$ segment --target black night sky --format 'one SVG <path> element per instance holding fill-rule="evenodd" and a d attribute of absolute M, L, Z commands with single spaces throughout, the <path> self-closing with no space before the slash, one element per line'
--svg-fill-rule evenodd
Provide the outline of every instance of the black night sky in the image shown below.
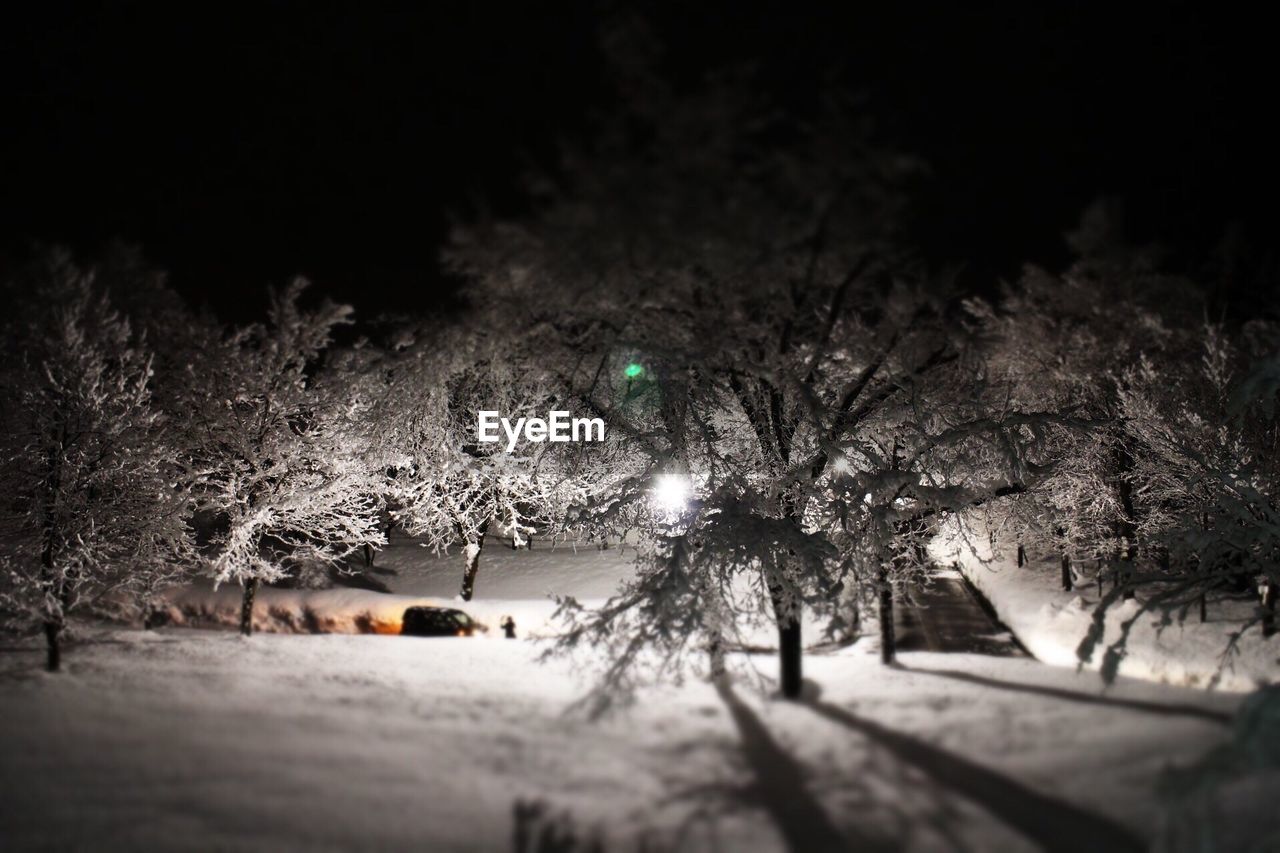
<path fill-rule="evenodd" d="M 448 308 L 452 289 L 435 260 L 452 215 L 485 203 L 501 211 L 521 204 L 519 176 L 528 165 L 554 165 L 557 140 L 583 135 L 612 97 L 596 32 L 609 3 L 468 5 L 468 9 L 388 6 L 373 12 L 329 3 L 268 3 L 242 9 L 106 2 L 76 7 L 32 4 L 1 17 L 0 227 L 5 261 L 15 264 L 35 245 L 59 242 L 89 253 L 112 237 L 138 243 L 191 299 L 234 319 L 258 313 L 264 285 L 301 272 L 321 290 L 355 303 L 363 315 Z M 1123 196 L 1136 240 L 1161 239 L 1187 268 L 1203 264 L 1229 223 L 1237 222 L 1261 259 L 1270 251 L 1277 187 L 1265 27 L 1247 16 L 1180 4 L 1116 13 L 1113 4 L 1064 3 L 988 5 L 846 4 L 839 14 L 792 3 L 655 5 L 647 14 L 665 47 L 666 72 L 680 85 L 713 68 L 750 62 L 783 106 L 801 112 L 829 85 L 864 94 L 884 140 L 924 157 L 934 169 L 917 202 L 918 243 L 937 266 L 961 262 L 977 287 L 1014 275 L 1025 260 L 1060 266 L 1066 258 L 1060 235 L 1098 195 Z"/>

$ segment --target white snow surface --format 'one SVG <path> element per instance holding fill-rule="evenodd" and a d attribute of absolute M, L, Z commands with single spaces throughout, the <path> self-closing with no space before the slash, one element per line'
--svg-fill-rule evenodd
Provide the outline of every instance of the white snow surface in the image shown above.
<path fill-rule="evenodd" d="M 554 596 L 571 596 L 586 607 L 598 607 L 634 575 L 635 547 L 613 543 L 602 549 L 593 543 L 537 542 L 533 550 L 511 548 L 495 537 L 482 550 L 473 599 L 465 602 L 458 595 L 465 564 L 461 547 L 439 556 L 421 546 L 416 539 L 397 532 L 375 559 L 375 564 L 347 582 L 383 586 L 386 592 L 341 585 L 325 590 L 261 588 L 255 597 L 254 630 L 277 633 L 397 633 L 405 608 L 422 605 L 460 609 L 469 614 L 488 634 L 496 636 L 504 616 L 513 617 L 519 637 L 551 638 L 562 630 L 563 624 L 553 618 L 558 606 Z M 229 583 L 215 589 L 211 582 L 203 581 L 167 590 L 170 625 L 234 628 L 239 625 L 242 589 Z M 754 625 L 739 625 L 736 639 L 757 649 L 776 648 L 776 630 L 765 620 Z M 806 643 L 823 643 L 826 622 L 811 612 L 802 618 Z"/>
<path fill-rule="evenodd" d="M 602 550 L 595 543 L 536 540 L 533 549 L 514 550 L 498 537 L 490 537 L 483 548 L 475 588 L 475 599 L 500 598 L 511 600 L 540 600 L 552 594 L 572 595 L 581 600 L 603 600 L 616 592 L 620 582 L 632 576 L 632 565 L 636 552 L 633 546 L 612 544 Z M 414 539 L 397 531 L 393 533 L 387 546 L 377 554 L 370 576 L 386 584 L 396 594 L 450 598 L 457 595 L 461 583 L 464 561 L 461 547 L 438 556 Z"/>
<path fill-rule="evenodd" d="M 153 632 L 100 625 L 79 628 L 58 675 L 40 673 L 42 650 L 37 638 L 10 644 L 0 656 L 0 845 L 6 850 L 51 849 L 512 851 L 516 802 L 538 801 L 582 838 L 601 837 L 608 851 L 663 851 L 974 850 L 1103 849 L 1094 820 L 1144 841 L 1158 836 L 1166 815 L 1155 786 L 1166 766 L 1186 766 L 1230 737 L 1227 720 L 1241 697 L 1122 679 L 1104 692 L 1097 676 L 1017 658 L 906 652 L 898 669 L 881 667 L 873 642 L 805 657 L 809 703 L 772 700 L 773 655 L 730 655 L 734 693 L 722 694 L 691 671 L 681 680 L 642 689 L 634 707 L 591 721 L 574 705 L 592 685 L 594 659 L 541 661 L 546 642 L 490 636 L 445 639 L 343 634 L 262 633 L 246 639 L 230 631 L 169 627 Z M 549 610 L 548 591 L 599 601 L 625 576 L 631 553 L 560 548 L 518 552 L 486 547 L 472 610 L 524 613 L 525 625 Z M 404 539 L 375 561 L 393 595 L 346 589 L 312 592 L 263 590 L 265 622 L 273 605 L 311 606 L 341 619 L 389 600 L 390 615 L 407 600 L 451 601 L 461 574 L 461 555 L 438 562 Z M 1231 801 L 1220 810 L 1224 826 L 1256 832 L 1272 808 L 1239 819 Z M 207 605 L 208 589 L 182 594 Z M 238 587 L 219 592 L 238 606 Z"/>
<path fill-rule="evenodd" d="M 1117 603 L 1108 609 L 1105 634 L 1084 668 L 1099 669 L 1106 646 L 1119 638 L 1122 624 L 1136 616 L 1119 670 L 1121 674 L 1168 684 L 1246 691 L 1274 682 L 1280 677 L 1280 638 L 1265 639 L 1256 625 L 1243 635 L 1234 653 L 1225 657 L 1230 637 L 1252 606 L 1247 602 L 1211 600 L 1208 621 L 1201 625 L 1194 607 L 1182 621 L 1175 612 L 1169 625 L 1161 625 L 1163 615 L 1157 609 L 1138 615 L 1140 598 Z M 1076 651 L 1087 632 L 1100 597 L 1094 584 L 1082 578 L 1071 592 L 1061 590 L 1060 558 L 1033 559 L 1021 569 L 1016 563 L 1016 543 L 1002 542 L 994 549 L 985 531 L 979 529 L 963 535 L 953 523 L 931 545 L 931 554 L 943 565 L 955 564 L 992 605 L 1000 618 L 1037 659 L 1056 666 L 1081 667 Z"/>
<path fill-rule="evenodd" d="M 386 588 L 387 592 L 343 586 L 322 590 L 262 588 L 257 593 L 254 611 L 254 630 L 281 633 L 398 633 L 401 616 L 407 607 L 420 605 L 457 608 L 466 612 L 494 636 L 503 617 L 512 616 L 520 636 L 549 636 L 559 630 L 551 618 L 557 607 L 552 595 L 571 595 L 588 605 L 599 604 L 615 592 L 623 580 L 631 576 L 635 549 L 613 545 L 603 550 L 592 544 L 538 542 L 534 550 L 513 550 L 495 538 L 482 551 L 473 600 L 465 602 L 458 597 L 465 562 L 461 548 L 437 556 L 414 539 L 396 531 L 387 546 L 376 555 L 374 567 L 362 570 L 361 578 Z M 171 622 L 176 625 L 233 627 L 239 624 L 241 587 L 226 583 L 215 590 L 210 582 L 200 582 L 167 591 Z"/>
<path fill-rule="evenodd" d="M 807 674 L 821 691 L 818 706 L 773 702 L 755 689 L 745 657 L 737 656 L 739 705 L 735 715 L 713 687 L 697 679 L 646 690 L 632 709 L 594 722 L 568 710 L 590 677 L 561 661 L 538 663 L 539 643 L 492 638 L 446 639 L 335 635 L 256 635 L 171 628 L 152 632 L 104 628 L 83 633 L 60 675 L 39 674 L 39 644 L 1 655 L 0 835 L 7 850 L 46 849 L 409 850 L 510 850 L 516 800 L 538 800 L 570 816 L 580 834 L 600 834 L 612 850 L 636 850 L 643 837 L 653 850 L 822 850 L 833 834 L 847 849 L 1033 850 L 1032 831 L 1013 828 L 1022 814 L 1060 814 L 1071 828 L 1074 808 L 1101 815 L 1148 839 L 1163 820 L 1153 784 L 1166 763 L 1185 764 L 1227 737 L 1225 725 L 1203 715 L 1230 712 L 1237 697 L 1124 681 L 1100 695 L 1096 676 L 1041 666 L 1032 660 L 918 653 L 903 655 L 905 668 L 887 669 L 862 645 L 807 660 Z M 774 669 L 771 656 L 753 658 L 763 677 Z M 1051 806 L 1028 810 L 1027 796 L 1048 798 Z M 1096 849 L 1085 834 L 1074 849 Z M 1066 691 L 1072 701 L 1039 691 Z"/>

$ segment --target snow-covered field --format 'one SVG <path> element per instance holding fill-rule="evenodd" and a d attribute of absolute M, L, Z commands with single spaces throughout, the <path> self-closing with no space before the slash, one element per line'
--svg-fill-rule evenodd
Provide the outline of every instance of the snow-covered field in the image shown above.
<path fill-rule="evenodd" d="M 608 598 L 631 573 L 635 549 L 614 545 L 604 550 L 591 545 L 539 542 L 534 550 L 513 550 L 495 539 L 483 552 L 473 601 L 463 602 L 457 596 L 463 574 L 463 559 L 458 549 L 437 556 L 412 538 L 395 531 L 387 547 L 376 555 L 374 567 L 363 570 L 349 582 L 364 588 L 341 585 L 326 590 L 260 589 L 254 612 L 255 630 L 282 633 L 398 633 L 404 609 L 415 604 L 461 608 L 496 637 L 502 617 L 512 616 L 520 636 L 547 636 L 558 630 L 552 618 L 557 606 L 553 595 L 572 595 L 584 603 L 599 603 Z M 223 585 L 215 591 L 208 581 L 169 591 L 170 623 L 198 627 L 234 627 L 239 621 L 241 590 L 238 585 Z"/>
<path fill-rule="evenodd" d="M 612 544 L 604 550 L 591 543 L 554 542 L 538 538 L 532 550 L 513 550 L 497 537 L 490 537 L 482 553 L 475 588 L 476 599 L 499 598 L 514 600 L 540 600 L 551 594 L 571 594 L 583 600 L 603 600 L 615 592 L 620 581 L 631 576 L 631 566 L 636 553 L 633 546 Z M 462 578 L 463 560 L 460 547 L 438 557 L 415 540 L 395 530 L 386 547 L 376 555 L 370 577 L 386 585 L 391 592 L 407 595 L 450 598 L 457 595 Z"/>
<path fill-rule="evenodd" d="M 1170 624 L 1163 624 L 1161 611 L 1140 612 L 1139 600 L 1132 600 L 1109 607 L 1104 637 L 1086 667 L 1098 670 L 1107 646 L 1119 638 L 1123 623 L 1134 620 L 1119 671 L 1123 674 L 1169 684 L 1204 687 L 1213 684 L 1220 690 L 1245 691 L 1280 680 L 1280 637 L 1265 639 L 1256 625 L 1242 637 L 1233 654 L 1224 657 L 1231 635 L 1253 607 L 1253 603 L 1237 601 L 1212 601 L 1207 622 L 1201 624 L 1195 611 L 1181 622 L 1174 613 Z M 1095 585 L 1082 581 L 1071 593 L 1061 589 L 1059 560 L 1052 558 L 1032 562 L 1020 569 L 1016 564 L 1016 546 L 1007 543 L 995 557 L 985 535 L 959 536 L 952 527 L 949 535 L 937 537 L 930 550 L 942 565 L 955 564 L 992 604 L 1001 619 L 1037 659 L 1056 666 L 1078 667 L 1077 649 L 1086 635 L 1099 599 Z"/>
<path fill-rule="evenodd" d="M 64 674 L 44 676 L 37 642 L 10 644 L 0 656 L 0 837 L 3 849 L 512 850 L 517 802 L 542 802 L 551 816 L 568 815 L 579 837 L 601 836 L 610 851 L 659 850 L 1129 850 L 1160 832 L 1163 812 L 1155 786 L 1166 765 L 1186 765 L 1231 736 L 1227 721 L 1241 697 L 1125 680 L 1103 693 L 1097 677 L 1024 659 L 920 653 L 904 654 L 902 668 L 885 669 L 867 643 L 805 659 L 812 697 L 805 704 L 778 703 L 757 687 L 775 668 L 771 656 L 733 657 L 738 681 L 730 692 L 695 679 L 646 689 L 631 710 L 594 722 L 571 710 L 592 676 L 562 660 L 539 664 L 540 643 L 491 637 L 444 639 L 332 634 L 237 634 L 175 627 L 152 632 L 97 626 L 68 652 Z M 535 602 L 548 590 L 602 599 L 627 569 L 617 552 L 505 552 L 494 549 L 476 588 L 504 606 Z M 407 542 L 378 558 L 379 577 L 397 594 L 448 600 L 456 583 L 461 561 L 429 562 Z M 1222 812 L 1224 827 L 1258 832 L 1258 816 L 1238 820 L 1239 799 Z"/>
<path fill-rule="evenodd" d="M 619 585 L 633 575 L 634 547 L 612 544 L 603 550 L 592 544 L 538 542 L 534 550 L 513 550 L 495 538 L 483 551 L 473 600 L 464 602 L 457 596 L 464 568 L 460 551 L 438 555 L 422 547 L 415 539 L 396 532 L 375 560 L 375 565 L 327 590 L 262 588 L 257 594 L 254 612 L 254 630 L 281 633 L 397 633 L 406 607 L 424 605 L 458 608 L 468 613 L 493 637 L 505 617 L 513 617 L 519 637 L 547 638 L 560 632 L 564 625 L 553 618 L 558 607 L 553 595 L 571 596 L 586 606 L 598 606 L 619 589 Z M 169 590 L 169 624 L 193 627 L 237 627 L 240 619 L 241 587 L 227 583 L 216 589 L 207 581 Z M 756 648 L 772 648 L 776 643 L 776 630 L 766 623 L 739 626 L 737 640 Z M 804 625 L 806 642 L 822 643 L 825 622 L 812 614 L 805 614 Z"/>
<path fill-rule="evenodd" d="M 663 850 L 813 850 L 847 842 L 850 849 L 1035 850 L 1028 839 L 1058 836 L 1059 849 L 1101 849 L 1121 831 L 1080 817 L 1089 812 L 1147 838 L 1161 825 L 1154 783 L 1166 762 L 1187 762 L 1226 738 L 1227 728 L 1214 717 L 1232 711 L 1234 697 L 1128 682 L 1100 696 L 1095 678 L 1018 659 L 906 654 L 904 669 L 886 670 L 863 647 L 808 659 L 808 674 L 822 692 L 814 705 L 792 705 L 766 700 L 745 683 L 727 700 L 701 681 L 654 689 L 626 714 L 594 722 L 565 711 L 586 683 L 565 664 L 539 665 L 536 643 L 495 639 L 429 639 L 331 635 L 260 635 L 245 641 L 230 632 L 102 630 L 70 653 L 67 674 L 38 676 L 39 651 L 6 651 L 0 704 L 3 769 L 0 828 L 7 849 L 116 847 L 283 850 L 366 849 L 510 850 L 516 800 L 542 800 L 627 851 L 646 835 Z M 1079 694 L 1069 701 L 1044 689 Z M 773 661 L 756 658 L 766 675 Z"/>
<path fill-rule="evenodd" d="M 474 600 L 465 603 L 457 596 L 462 580 L 462 557 L 459 549 L 437 556 L 407 535 L 396 532 L 370 568 L 332 589 L 260 589 L 252 616 L 255 630 L 279 633 L 398 634 L 404 608 L 419 605 L 462 608 L 495 638 L 502 617 L 511 616 L 521 637 L 545 637 L 556 632 L 554 594 L 570 594 L 586 604 L 604 602 L 632 572 L 633 548 L 581 546 L 540 542 L 533 551 L 514 551 L 495 539 L 483 550 Z M 238 626 L 242 590 L 235 584 L 224 584 L 216 590 L 208 580 L 168 592 L 170 624 L 201 628 Z"/>

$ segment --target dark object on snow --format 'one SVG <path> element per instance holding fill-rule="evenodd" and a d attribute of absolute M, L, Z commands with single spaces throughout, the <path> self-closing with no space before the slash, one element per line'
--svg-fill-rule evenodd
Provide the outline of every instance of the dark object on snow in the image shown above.
<path fill-rule="evenodd" d="M 162 607 L 152 604 L 146 610 L 143 621 L 143 626 L 145 630 L 151 630 L 168 625 L 171 621 L 171 617 L 167 608 Z"/>
<path fill-rule="evenodd" d="M 515 639 L 516 635 L 515 630 L 516 626 L 513 617 L 509 616 L 504 616 L 500 624 L 500 626 L 504 633 L 504 637 L 508 639 Z"/>
<path fill-rule="evenodd" d="M 401 635 L 434 637 L 473 636 L 476 625 L 469 615 L 456 609 L 415 606 L 405 610 L 402 618 Z"/>
<path fill-rule="evenodd" d="M 517 800 L 514 806 L 514 830 L 513 845 L 514 853 L 604 853 L 605 848 L 598 833 L 586 834 L 576 827 L 572 818 L 568 812 L 554 814 L 544 801 Z M 646 849 L 642 839 L 640 850 Z"/>

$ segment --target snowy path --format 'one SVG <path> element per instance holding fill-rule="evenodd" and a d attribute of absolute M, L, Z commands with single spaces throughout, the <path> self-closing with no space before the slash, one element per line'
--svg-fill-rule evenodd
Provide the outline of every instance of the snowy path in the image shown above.
<path fill-rule="evenodd" d="M 966 581 L 957 571 L 942 570 L 935 574 L 928 584 L 914 587 L 908 595 L 900 596 L 895 612 L 895 630 L 899 651 L 921 651 L 1020 656 L 1025 654 L 1006 629 L 994 620 L 978 600 Z"/>

